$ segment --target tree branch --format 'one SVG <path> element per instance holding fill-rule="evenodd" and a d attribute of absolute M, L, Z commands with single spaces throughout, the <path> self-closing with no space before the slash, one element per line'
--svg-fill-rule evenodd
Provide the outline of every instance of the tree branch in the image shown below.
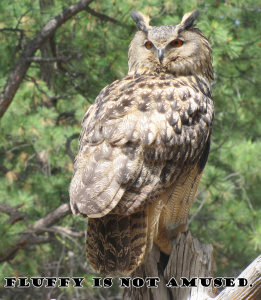
<path fill-rule="evenodd" d="M 46 62 L 54 62 L 67 61 L 73 58 L 72 57 L 71 55 L 67 57 L 53 57 L 49 58 L 43 57 L 28 57 L 26 58 L 26 62 L 39 62 L 37 63 Z"/>
<path fill-rule="evenodd" d="M 261 299 L 261 255 L 255 259 L 237 278 L 244 278 L 246 279 L 248 283 L 246 286 L 242 287 L 235 286 L 233 287 L 229 287 L 225 289 L 216 297 L 212 300 L 225 300 L 232 299 L 236 300 L 245 299 L 250 299 L 254 300 Z M 213 298 L 210 298 L 206 300 L 210 300 Z"/>
<path fill-rule="evenodd" d="M 223 141 L 222 143 L 221 141 L 221 144 L 213 149 L 210 150 L 210 153 L 212 153 L 216 151 L 222 147 L 227 141 L 230 136 L 231 133 L 235 123 L 236 123 L 237 117 L 237 108 L 233 99 L 232 97 L 232 99 L 235 109 L 234 117 L 229 129 Z"/>
<path fill-rule="evenodd" d="M 87 8 L 88 6 L 93 0 L 82 0 L 77 3 L 71 6 L 46 24 L 46 25 L 38 35 L 26 46 L 24 50 L 21 54 L 15 66 L 8 79 L 4 88 L 1 93 L 0 98 L 0 118 L 2 117 L 12 101 L 14 96 L 22 81 L 31 63 L 26 60 L 29 57 L 33 57 L 36 50 L 40 48 L 45 42 L 52 37 L 57 29 L 70 18 L 75 15 L 79 12 Z"/>
<path fill-rule="evenodd" d="M 89 7 L 87 7 L 86 10 L 88 12 L 94 16 L 100 19 L 100 20 L 107 21 L 111 22 L 115 24 L 125 28 L 129 28 L 129 26 L 125 24 L 120 22 L 120 21 L 114 19 L 104 14 L 99 13 L 95 11 Z"/>
<path fill-rule="evenodd" d="M 74 163 L 75 156 L 71 150 L 70 145 L 70 144 L 73 139 L 79 138 L 79 135 L 81 134 L 75 134 L 71 136 L 72 137 L 67 138 L 66 145 L 66 152 L 69 156 L 70 157 L 72 162 Z"/>
<path fill-rule="evenodd" d="M 1 27 L 0 32 L 6 31 L 10 31 L 17 32 L 17 31 L 21 33 L 25 32 L 21 29 L 15 28 L 8 28 L 4 27 L 6 28 L 2 28 Z"/>
<path fill-rule="evenodd" d="M 46 228 L 46 231 L 50 231 L 52 232 L 59 233 L 69 236 L 78 237 L 82 237 L 84 236 L 84 232 L 83 231 L 77 232 L 75 232 L 71 230 L 68 228 L 67 228 L 60 226 L 53 226 L 50 228 Z"/>
<path fill-rule="evenodd" d="M 1 171 L 5 174 L 9 173 L 10 172 L 14 175 L 16 179 L 20 180 L 20 181 L 24 179 L 24 176 L 23 176 L 19 173 L 13 171 L 9 169 L 2 165 L 0 165 L 0 171 Z"/>
<path fill-rule="evenodd" d="M 53 101 L 57 100 L 60 98 L 55 96 L 54 97 L 49 95 L 49 94 L 42 89 L 41 89 L 39 85 L 35 79 L 36 78 L 26 75 L 25 74 L 25 78 L 29 78 L 29 80 L 33 82 L 38 91 L 45 95 L 46 97 Z"/>
<path fill-rule="evenodd" d="M 4 249 L 0 254 L 0 263 L 11 259 L 15 256 L 18 250 L 27 246 L 28 245 L 43 243 L 47 243 L 53 240 L 52 233 L 50 235 L 38 237 L 42 233 L 50 231 L 49 228 L 54 224 L 58 222 L 58 221 L 71 213 L 70 204 L 66 203 L 67 204 L 63 204 L 53 211 L 49 213 L 38 221 L 16 241 L 14 245 L 10 248 Z M 19 213 L 24 220 L 25 214 L 21 212 L 18 212 L 18 208 L 20 208 L 23 204 L 12 207 L 6 204 L 0 203 L 0 211 L 9 215 L 11 219 Z M 57 227 L 54 227 L 52 231 L 57 231 Z M 69 234 L 68 229 L 66 234 Z"/>
<path fill-rule="evenodd" d="M 20 204 L 15 206 L 10 206 L 6 204 L 2 203 L 0 203 L 0 210 L 1 212 L 9 215 L 9 219 L 5 222 L 8 223 L 13 224 L 25 218 L 26 216 L 26 214 L 22 212 L 21 213 L 18 209 L 24 205 L 24 202 Z"/>
<path fill-rule="evenodd" d="M 70 204 L 68 203 L 64 204 L 63 204 L 53 211 L 48 214 L 44 217 L 37 221 L 32 228 L 34 232 L 35 230 L 35 234 L 39 235 L 40 233 L 44 232 L 44 228 L 46 227 L 47 228 L 53 225 L 58 222 L 61 218 L 63 218 L 71 213 L 71 211 Z"/>

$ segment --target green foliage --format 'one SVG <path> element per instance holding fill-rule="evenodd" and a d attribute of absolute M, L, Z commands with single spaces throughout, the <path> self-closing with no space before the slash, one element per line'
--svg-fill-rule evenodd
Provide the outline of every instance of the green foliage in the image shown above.
<path fill-rule="evenodd" d="M 6 223 L 8 215 L 0 213 L 0 253 L 11 247 L 28 227 L 60 205 L 69 201 L 68 189 L 73 169 L 73 164 L 66 149 L 66 140 L 81 130 L 81 119 L 102 88 L 113 81 L 126 75 L 128 68 L 127 61 L 128 46 L 136 30 L 128 12 L 135 8 L 152 17 L 151 25 L 178 23 L 184 13 L 200 8 L 202 12 L 196 24 L 209 39 L 213 48 L 215 79 L 212 86 L 215 106 L 215 122 L 210 157 L 200 184 L 199 193 L 191 211 L 192 221 L 189 228 L 200 240 L 214 245 L 214 257 L 216 264 L 215 276 L 237 276 L 253 260 L 259 255 L 261 248 L 261 207 L 260 203 L 261 169 L 260 151 L 261 111 L 260 87 L 261 81 L 261 41 L 260 6 L 258 0 L 206 1 L 169 1 L 149 0 L 141 1 L 125 0 L 108 1 L 95 1 L 89 6 L 94 10 L 117 20 L 126 26 L 102 20 L 84 11 L 71 18 L 57 30 L 52 41 L 36 52 L 35 56 L 51 57 L 55 56 L 70 58 L 62 62 L 40 63 L 32 62 L 23 82 L 0 123 L 0 202 L 13 206 L 24 203 L 20 211 L 26 213 L 27 224 L 21 220 L 12 224 Z M 76 238 L 57 232 L 53 232 L 55 242 L 28 246 L 11 259 L 0 266 L 0 283 L 7 276 L 77 276 L 86 276 L 84 287 L 87 294 L 99 293 L 92 289 L 91 273 L 86 272 L 84 237 Z M 27 44 L 31 41 L 46 23 L 75 1 L 56 0 L 53 5 L 40 6 L 40 1 L 20 1 L 0 0 L 0 34 L 1 38 L 0 85 L 2 90 L 12 68 Z M 85 230 L 85 219 L 68 216 L 57 224 L 78 233 Z M 73 154 L 77 153 L 77 140 L 73 139 L 70 145 Z M 119 291 L 110 289 L 102 292 L 104 297 Z M 63 292 L 69 297 L 76 292 L 71 288 Z M 62 266 L 61 270 L 57 266 L 57 260 Z M 203 200 L 205 204 L 198 210 Z M 7 30 L 15 28 L 20 31 Z"/>

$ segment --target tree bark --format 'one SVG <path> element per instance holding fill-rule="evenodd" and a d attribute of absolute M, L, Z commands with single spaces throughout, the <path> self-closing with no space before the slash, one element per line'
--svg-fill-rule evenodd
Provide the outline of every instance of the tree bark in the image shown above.
<path fill-rule="evenodd" d="M 194 277 L 213 277 L 213 260 L 212 253 L 213 249 L 212 245 L 203 244 L 199 242 L 197 238 L 193 238 L 190 232 L 181 234 L 175 239 L 171 254 L 169 258 L 160 252 L 158 248 L 154 246 L 146 261 L 132 273 L 131 277 L 139 277 L 143 278 L 154 277 L 159 277 L 158 288 L 148 288 L 146 283 L 142 288 L 137 288 L 132 286 L 129 288 L 125 288 L 123 300 L 153 300 L 157 299 L 172 300 L 185 300 L 198 299 L 202 300 L 216 295 L 216 291 L 212 285 L 206 289 L 198 283 L 198 278 L 196 281 L 197 287 L 167 287 L 167 283 L 174 284 L 173 277 L 176 281 L 177 285 L 183 285 L 179 278 L 185 277 L 189 280 Z"/>
<path fill-rule="evenodd" d="M 187 233 L 182 233 L 175 239 L 170 258 L 160 252 L 158 248 L 154 246 L 146 261 L 135 270 L 131 275 L 133 284 L 133 279 L 138 277 L 144 279 L 144 285 L 139 288 L 132 285 L 124 290 L 124 300 L 153 300 L 157 299 L 172 300 L 245 300 L 249 299 L 254 300 L 261 300 L 261 255 L 242 272 L 234 282 L 235 286 L 225 288 L 218 296 L 217 291 L 213 284 L 213 249 L 212 245 L 200 243 L 197 238 L 192 237 L 190 232 Z M 157 278 L 157 287 L 148 287 L 149 283 L 148 277 Z M 200 278 L 204 277 L 212 281 L 209 287 L 204 287 Z M 246 286 L 238 286 L 238 278 L 243 278 L 247 280 Z M 195 287 L 190 287 L 191 283 Z"/>
<path fill-rule="evenodd" d="M 261 255 L 260 255 L 240 274 L 235 281 L 236 285 L 235 287 L 228 287 L 221 292 L 218 296 L 213 299 L 215 300 L 244 300 L 248 299 L 255 300 L 260 300 L 261 298 Z M 247 280 L 248 284 L 244 287 L 239 287 L 237 286 L 238 282 L 238 278 L 244 278 Z"/>
<path fill-rule="evenodd" d="M 45 63 L 40 63 L 41 77 L 41 79 L 45 81 L 46 82 L 49 89 L 52 89 L 53 69 L 53 64 L 50 62 L 43 62 Z M 49 38 L 49 43 L 44 43 L 40 49 L 42 58 L 48 58 L 53 56 L 55 57 L 56 56 L 55 43 L 54 35 Z M 54 0 L 40 0 L 40 7 L 41 15 L 45 15 L 45 10 L 47 7 L 54 6 Z"/>

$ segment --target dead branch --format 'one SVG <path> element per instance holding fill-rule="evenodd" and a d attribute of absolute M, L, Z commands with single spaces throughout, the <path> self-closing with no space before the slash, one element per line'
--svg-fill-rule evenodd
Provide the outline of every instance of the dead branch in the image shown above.
<path fill-rule="evenodd" d="M 21 245 L 24 247 L 31 245 L 41 244 L 46 243 L 48 243 L 54 240 L 54 237 L 50 235 L 45 235 L 47 236 L 39 236 L 33 237 L 29 240 L 28 241 L 26 245 Z"/>
<path fill-rule="evenodd" d="M 236 300 L 247 299 L 256 300 L 261 299 L 261 255 L 255 259 L 237 278 L 244 278 L 247 280 L 248 284 L 244 287 L 240 287 L 236 286 L 232 287 L 229 287 L 225 289 L 216 297 L 212 300 Z M 211 298 L 207 300 L 211 300 L 213 298 Z M 234 281 L 237 282 L 237 279 Z"/>
<path fill-rule="evenodd" d="M 93 0 L 82 0 L 77 3 L 71 6 L 46 24 L 46 25 L 38 35 L 26 46 L 24 50 L 21 54 L 16 64 L 8 78 L 5 86 L 1 93 L 0 98 L 0 118 L 2 117 L 7 109 L 11 103 L 15 94 L 21 83 L 31 63 L 27 61 L 26 58 L 33 57 L 37 49 L 38 49 L 52 37 L 57 29 L 70 18 L 75 15 L 79 12 L 87 8 L 88 6 Z"/>
<path fill-rule="evenodd" d="M 52 226 L 52 227 L 48 229 L 47 227 L 46 230 L 46 231 L 50 230 L 51 231 L 58 233 L 64 234 L 68 236 L 78 237 L 82 237 L 84 236 L 84 232 L 83 231 L 77 232 L 75 232 L 66 227 L 58 226 Z"/>

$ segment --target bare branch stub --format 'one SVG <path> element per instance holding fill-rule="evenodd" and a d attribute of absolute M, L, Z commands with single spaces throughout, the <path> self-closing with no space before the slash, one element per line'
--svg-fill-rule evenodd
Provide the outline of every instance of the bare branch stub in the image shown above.
<path fill-rule="evenodd" d="M 184 234 L 180 234 L 174 242 L 174 243 L 167 267 L 164 273 L 166 280 L 169 280 L 172 276 L 178 280 L 182 277 L 188 278 L 189 280 L 192 278 L 196 278 L 196 287 L 180 288 L 176 289 L 171 288 L 171 292 L 173 299 L 192 299 L 197 295 L 198 299 L 205 299 L 209 297 L 214 297 L 217 293 L 216 287 L 214 289 L 213 282 L 209 287 L 205 287 L 201 285 L 198 278 L 202 277 L 207 278 L 213 278 L 213 245 L 200 243 L 198 239 L 193 237 L 189 231 L 188 233 Z"/>
<path fill-rule="evenodd" d="M 66 9 L 60 14 L 46 24 L 46 25 L 38 35 L 26 46 L 24 50 L 21 54 L 15 66 L 9 76 L 5 86 L 0 95 L 0 118 L 2 117 L 12 101 L 14 96 L 22 81 L 31 63 L 26 60 L 26 59 L 34 56 L 35 52 L 54 35 L 55 31 L 64 23 L 73 16 L 79 12 L 87 8 L 88 6 L 93 0 L 82 0 Z"/>

